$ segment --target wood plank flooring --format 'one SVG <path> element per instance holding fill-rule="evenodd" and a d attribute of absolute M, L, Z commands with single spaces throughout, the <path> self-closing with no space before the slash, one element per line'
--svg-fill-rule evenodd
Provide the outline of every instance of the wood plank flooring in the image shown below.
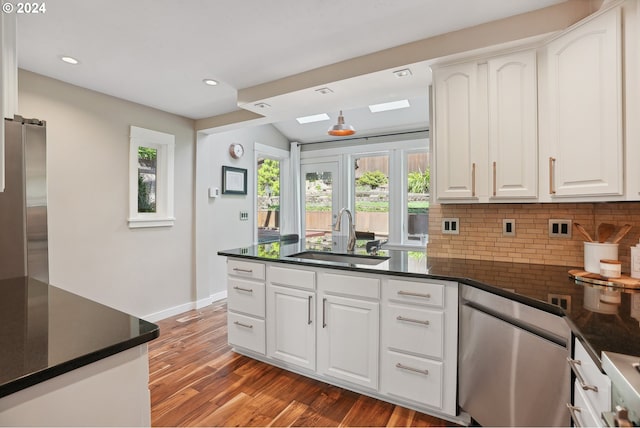
<path fill-rule="evenodd" d="M 391 427 L 456 425 L 427 415 L 387 403 L 298 375 L 234 353 L 227 344 L 226 303 L 222 302 L 160 321 L 160 337 L 149 344 L 151 405 L 152 426 L 318 426 L 329 427 L 346 426 Z"/>

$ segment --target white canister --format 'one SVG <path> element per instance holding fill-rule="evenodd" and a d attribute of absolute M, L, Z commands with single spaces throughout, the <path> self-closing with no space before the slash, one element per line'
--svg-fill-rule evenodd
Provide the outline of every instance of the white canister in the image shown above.
<path fill-rule="evenodd" d="M 600 275 L 610 278 L 621 278 L 621 262 L 617 260 L 607 259 L 600 259 Z"/>
<path fill-rule="evenodd" d="M 584 265 L 585 271 L 593 273 L 600 274 L 600 260 L 605 259 L 618 260 L 618 244 L 593 242 L 584 242 Z"/>

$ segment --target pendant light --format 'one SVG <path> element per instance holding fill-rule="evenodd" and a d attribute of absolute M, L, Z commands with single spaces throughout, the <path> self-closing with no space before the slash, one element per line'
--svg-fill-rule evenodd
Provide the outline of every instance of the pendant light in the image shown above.
<path fill-rule="evenodd" d="M 345 123 L 342 111 L 341 110 L 338 117 L 337 124 L 333 126 L 328 130 L 328 134 L 334 136 L 347 136 L 355 134 L 355 129 L 350 125 L 345 125 Z"/>

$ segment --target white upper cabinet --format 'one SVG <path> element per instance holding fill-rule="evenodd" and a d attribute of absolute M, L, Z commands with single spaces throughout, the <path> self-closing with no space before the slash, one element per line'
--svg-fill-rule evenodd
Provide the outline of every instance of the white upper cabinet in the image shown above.
<path fill-rule="evenodd" d="M 478 71 L 476 62 L 453 65 L 435 69 L 433 75 L 435 91 L 435 108 L 434 112 L 435 126 L 436 176 L 436 190 L 438 199 L 471 199 L 476 197 L 476 173 L 477 161 L 475 153 L 478 126 L 475 122 L 478 116 L 476 110 L 478 93 L 477 89 Z"/>
<path fill-rule="evenodd" d="M 545 81 L 540 94 L 542 103 L 540 128 L 541 134 L 541 151 L 544 155 L 546 170 L 544 176 L 548 181 L 548 201 L 569 197 L 623 196 L 623 145 L 621 7 L 616 7 L 581 22 L 547 44 L 543 50 L 546 63 L 541 69 Z"/>
<path fill-rule="evenodd" d="M 537 198 L 538 165 L 537 152 L 538 141 L 537 124 L 537 85 L 536 52 L 531 50 L 488 59 L 488 66 L 489 159 L 491 168 L 490 177 L 490 198 Z"/>
<path fill-rule="evenodd" d="M 436 195 L 439 202 L 487 202 L 493 200 L 511 201 L 537 198 L 538 166 L 537 155 L 537 72 L 535 49 L 434 68 L 435 106 L 434 146 L 436 163 Z"/>

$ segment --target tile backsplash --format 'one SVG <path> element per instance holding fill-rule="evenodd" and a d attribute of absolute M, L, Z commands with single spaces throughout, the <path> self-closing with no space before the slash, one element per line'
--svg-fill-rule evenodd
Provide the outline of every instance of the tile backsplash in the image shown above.
<path fill-rule="evenodd" d="M 486 260 L 579 267 L 583 267 L 583 247 L 584 237 L 572 226 L 572 238 L 550 238 L 548 231 L 549 219 L 567 219 L 581 224 L 595 238 L 595 230 L 600 223 L 610 223 L 619 226 L 629 223 L 634 227 L 619 244 L 618 258 L 622 263 L 623 274 L 630 271 L 630 246 L 635 245 L 640 237 L 640 202 L 612 202 L 608 203 L 561 203 L 505 204 L 463 204 L 431 205 L 429 211 L 429 242 L 427 246 L 427 255 L 433 257 L 444 257 L 464 259 Z M 459 218 L 459 234 L 442 234 L 442 222 L 443 218 Z M 502 236 L 503 219 L 515 219 L 515 236 Z"/>

